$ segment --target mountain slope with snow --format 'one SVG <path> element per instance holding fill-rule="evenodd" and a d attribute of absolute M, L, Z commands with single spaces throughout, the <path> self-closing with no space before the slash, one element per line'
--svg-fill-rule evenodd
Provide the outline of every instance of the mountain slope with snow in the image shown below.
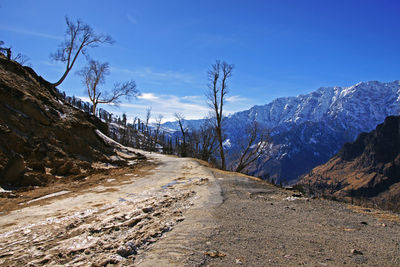
<path fill-rule="evenodd" d="M 249 169 L 249 173 L 261 177 L 271 177 L 278 181 L 293 181 L 316 166 L 325 162 L 339 150 L 344 143 L 354 141 L 359 133 L 371 131 L 389 115 L 397 115 L 400 111 L 400 81 L 386 83 L 376 81 L 362 82 L 349 87 L 323 87 L 311 93 L 294 97 L 287 97 L 279 98 L 266 105 L 253 107 L 248 110 L 235 113 L 225 119 L 225 134 L 231 146 L 227 147 L 228 161 L 233 162 L 245 136 L 246 128 L 251 126 L 253 120 L 271 132 L 273 146 L 267 157 L 261 158 Z M 168 128 L 174 128 L 172 122 Z M 194 125 L 200 125 L 199 120 Z M 190 121 L 185 122 L 190 126 Z"/>
<path fill-rule="evenodd" d="M 382 123 L 387 116 L 399 114 L 400 108 L 399 98 L 400 92 L 400 81 L 385 83 L 374 81 L 370 82 L 362 82 L 350 87 L 329 87 L 321 88 L 308 94 L 295 97 L 289 97 L 279 98 L 263 106 L 256 106 L 246 111 L 235 113 L 226 120 L 226 133 L 232 144 L 239 144 L 245 129 L 239 129 L 236 125 L 250 125 L 253 120 L 266 128 L 270 129 L 275 149 L 266 157 L 258 160 L 257 164 L 250 169 L 250 173 L 260 176 L 270 176 L 278 180 L 292 181 L 315 166 L 325 162 L 340 149 L 345 142 L 354 141 L 360 132 L 366 132 L 375 128 L 377 124 Z M 231 150 L 239 149 L 232 146 Z"/>

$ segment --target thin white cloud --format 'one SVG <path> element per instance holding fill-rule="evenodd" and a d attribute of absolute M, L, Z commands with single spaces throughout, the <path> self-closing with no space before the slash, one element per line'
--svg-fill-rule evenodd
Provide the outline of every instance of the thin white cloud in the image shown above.
<path fill-rule="evenodd" d="M 148 67 L 133 69 L 125 69 L 121 68 L 111 67 L 111 71 L 114 72 L 131 75 L 135 79 L 139 78 L 143 79 L 147 81 L 177 81 L 187 83 L 192 83 L 193 81 L 193 77 L 191 74 L 173 71 L 154 71 L 152 68 Z"/>
<path fill-rule="evenodd" d="M 157 96 L 152 93 L 141 93 L 138 97 L 139 99 L 150 100 L 157 100 L 158 98 Z"/>
<path fill-rule="evenodd" d="M 128 12 L 127 17 L 128 21 L 134 25 L 137 25 L 138 23 L 136 19 L 130 14 Z"/>
<path fill-rule="evenodd" d="M 48 39 L 63 40 L 63 37 L 40 32 L 29 30 L 24 29 L 12 28 L 1 26 L 0 25 L 0 30 L 11 32 L 19 34 L 28 35 L 44 38 Z"/>
<path fill-rule="evenodd" d="M 249 100 L 249 99 L 242 97 L 238 95 L 232 95 L 234 96 L 230 96 L 226 97 L 226 101 L 232 103 L 245 102 Z"/>

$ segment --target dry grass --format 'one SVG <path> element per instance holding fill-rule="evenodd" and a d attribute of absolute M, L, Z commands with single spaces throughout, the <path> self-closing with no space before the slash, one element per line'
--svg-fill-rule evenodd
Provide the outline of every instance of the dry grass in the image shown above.
<path fill-rule="evenodd" d="M 377 218 L 381 220 L 396 222 L 400 222 L 400 216 L 399 214 L 395 214 L 387 211 L 379 210 L 370 208 L 366 208 L 359 206 L 352 205 L 348 205 L 348 208 L 357 213 L 366 214 L 368 214 Z"/>

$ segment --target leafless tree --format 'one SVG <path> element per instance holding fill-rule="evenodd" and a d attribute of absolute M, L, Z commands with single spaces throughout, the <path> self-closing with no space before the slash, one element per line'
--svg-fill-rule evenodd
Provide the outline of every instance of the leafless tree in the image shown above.
<path fill-rule="evenodd" d="M 105 43 L 113 44 L 112 38 L 108 35 L 100 34 L 96 34 L 91 27 L 87 24 L 78 19 L 76 22 L 72 22 L 67 16 L 66 19 L 67 29 L 65 33 L 65 39 L 60 45 L 56 52 L 50 55 L 51 58 L 56 61 L 60 61 L 66 64 L 66 68 L 64 73 L 58 81 L 52 85 L 57 86 L 61 84 L 70 72 L 80 53 L 87 55 L 87 48 L 93 48 Z"/>
<path fill-rule="evenodd" d="M 221 62 L 217 60 L 215 64 L 212 65 L 208 73 L 209 83 L 208 89 L 206 95 L 210 107 L 213 111 L 215 119 L 215 132 L 217 137 L 219 148 L 221 164 L 221 169 L 225 169 L 226 167 L 224 151 L 223 144 L 224 139 L 223 136 L 222 124 L 223 120 L 223 109 L 225 102 L 225 98 L 228 92 L 227 80 L 232 74 L 233 66 L 225 62 Z"/>
<path fill-rule="evenodd" d="M 25 65 L 30 59 L 29 57 L 20 53 L 19 52 L 16 56 L 12 57 L 12 61 L 13 60 L 17 62 L 21 65 Z"/>
<path fill-rule="evenodd" d="M 133 96 L 137 96 L 139 93 L 133 80 L 127 82 L 121 83 L 115 83 L 111 93 L 104 91 L 106 92 L 100 90 L 99 86 L 105 83 L 105 76 L 109 74 L 109 63 L 101 63 L 98 61 L 90 60 L 87 66 L 82 69 L 77 73 L 83 78 L 83 82 L 86 87 L 89 98 L 92 103 L 93 107 L 92 113 L 96 116 L 96 109 L 98 104 L 110 104 L 112 103 L 118 105 L 121 97 L 125 97 L 129 98 Z"/>
<path fill-rule="evenodd" d="M 182 157 L 186 157 L 187 155 L 187 150 L 186 137 L 188 129 L 184 127 L 184 118 L 183 114 L 179 113 L 175 113 L 174 115 L 176 120 L 178 123 L 181 131 L 182 137 L 182 143 L 180 147 L 181 147 L 181 155 Z"/>
<path fill-rule="evenodd" d="M 205 161 L 209 161 L 212 155 L 213 155 L 217 148 L 217 142 L 215 132 L 215 127 L 211 124 L 209 119 L 207 119 L 200 127 L 201 146 L 200 150 L 200 158 Z"/>
<path fill-rule="evenodd" d="M 160 133 L 161 129 L 161 125 L 163 117 L 164 116 L 160 115 L 156 118 L 156 126 L 154 134 L 154 140 L 153 149 L 155 152 L 157 144 L 159 141 Z"/>
<path fill-rule="evenodd" d="M 241 147 L 240 157 L 239 158 L 234 171 L 238 172 L 242 172 L 246 170 L 255 161 L 268 151 L 267 148 L 270 141 L 268 132 L 259 128 L 257 122 L 253 122 L 253 123 L 250 127 L 246 129 L 247 131 L 247 140 L 244 146 Z"/>
<path fill-rule="evenodd" d="M 142 130 L 142 131 L 144 135 L 144 142 L 143 142 L 145 151 L 146 150 L 150 150 L 152 147 L 151 129 L 149 128 L 149 124 L 151 116 L 151 112 L 152 108 L 150 107 L 149 106 L 146 110 L 146 117 L 144 127 Z"/>

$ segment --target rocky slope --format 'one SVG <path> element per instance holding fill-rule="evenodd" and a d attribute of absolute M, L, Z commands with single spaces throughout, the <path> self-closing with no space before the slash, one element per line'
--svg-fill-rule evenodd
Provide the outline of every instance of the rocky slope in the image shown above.
<path fill-rule="evenodd" d="M 95 130 L 98 129 L 106 131 L 108 127 L 96 118 L 88 115 L 57 99 L 57 91 L 50 84 L 28 67 L 24 67 L 14 61 L 0 57 L 0 185 L 19 186 L 43 185 L 67 177 L 78 179 L 84 176 L 86 172 L 90 172 L 96 162 L 111 162 L 117 158 L 113 147 L 107 145 Z"/>
<path fill-rule="evenodd" d="M 311 187 L 312 190 L 324 194 L 342 198 L 353 199 L 366 198 L 371 202 L 381 207 L 399 211 L 400 189 L 400 116 L 390 116 L 385 119 L 383 124 L 378 125 L 374 131 L 360 134 L 355 142 L 345 144 L 338 154 L 333 157 L 326 163 L 315 168 L 301 179 L 300 183 Z"/>

